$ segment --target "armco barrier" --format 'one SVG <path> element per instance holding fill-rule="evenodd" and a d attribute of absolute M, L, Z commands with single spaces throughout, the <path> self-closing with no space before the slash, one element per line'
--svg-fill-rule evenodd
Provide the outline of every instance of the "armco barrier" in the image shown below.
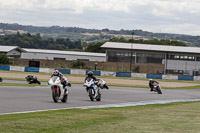
<path fill-rule="evenodd" d="M 25 67 L 25 72 L 39 72 L 39 68 L 37 67 Z"/>
<path fill-rule="evenodd" d="M 162 79 L 171 80 L 178 80 L 178 76 L 170 75 L 162 75 Z"/>
<path fill-rule="evenodd" d="M 94 75 L 99 76 L 101 76 L 101 71 L 92 71 Z M 90 70 L 86 70 L 85 73 L 86 76 Z"/>
<path fill-rule="evenodd" d="M 10 70 L 10 66 L 0 66 L 0 70 L 5 70 L 9 71 Z"/>
<path fill-rule="evenodd" d="M 162 74 L 147 74 L 147 78 L 152 79 L 162 79 Z"/>
<path fill-rule="evenodd" d="M 131 77 L 138 78 L 146 78 L 146 75 L 148 74 L 135 73 L 131 73 Z"/>
<path fill-rule="evenodd" d="M 10 71 L 17 71 L 24 72 L 25 68 L 26 67 L 14 66 L 10 66 Z"/>
<path fill-rule="evenodd" d="M 116 77 L 116 72 L 103 71 L 101 71 L 101 76 L 105 76 Z"/>
<path fill-rule="evenodd" d="M 190 76 L 178 75 L 178 80 L 194 80 L 194 77 L 192 76 Z"/>
<path fill-rule="evenodd" d="M 131 77 L 131 73 L 129 72 L 116 72 L 116 77 Z"/>
<path fill-rule="evenodd" d="M 172 75 L 168 75 L 156 74 L 158 75 L 152 74 L 146 74 L 138 73 L 122 72 L 118 72 L 100 71 L 92 71 L 96 76 L 102 76 L 125 77 L 145 78 L 158 79 L 176 80 L 191 80 L 200 81 L 200 76 L 190 76 L 182 75 L 176 76 Z M 29 67 L 11 66 L 6 66 L 2 65 L 1 67 L 0 65 L 0 70 L 13 71 L 30 72 L 36 72 L 51 73 L 56 69 L 50 68 L 45 68 Z M 88 71 L 90 71 L 90 70 L 72 69 L 57 69 L 58 70 L 62 73 L 65 74 L 74 74 L 83 75 L 87 75 Z"/>
<path fill-rule="evenodd" d="M 75 69 L 71 69 L 71 74 L 80 75 L 85 75 L 85 71 L 87 70 Z"/>
<path fill-rule="evenodd" d="M 63 74 L 71 74 L 70 69 L 55 69 L 61 72 Z"/>

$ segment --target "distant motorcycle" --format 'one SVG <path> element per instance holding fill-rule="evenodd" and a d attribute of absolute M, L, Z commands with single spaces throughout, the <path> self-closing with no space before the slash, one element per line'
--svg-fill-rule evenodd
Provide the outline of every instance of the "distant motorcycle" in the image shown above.
<path fill-rule="evenodd" d="M 96 85 L 95 81 L 91 78 L 87 78 L 84 84 L 84 86 L 85 86 L 88 93 L 89 93 L 89 97 L 91 101 L 94 101 L 95 98 L 97 101 L 101 101 L 101 95 L 100 91 L 99 86 Z"/>
<path fill-rule="evenodd" d="M 154 82 L 153 85 L 153 91 L 159 93 L 157 94 L 162 94 L 161 87 L 158 82 Z"/>
<path fill-rule="evenodd" d="M 40 81 L 39 82 L 36 76 L 28 76 L 24 78 L 26 79 L 26 80 L 29 84 L 36 83 L 40 85 L 41 84 Z"/>
<path fill-rule="evenodd" d="M 0 76 L 0 82 L 4 81 L 3 80 Z"/>
<path fill-rule="evenodd" d="M 48 86 L 49 85 L 51 86 L 52 94 L 53 101 L 56 103 L 59 101 L 57 100 L 61 100 L 63 102 L 67 102 L 68 95 L 68 91 L 67 87 L 63 88 L 63 83 L 62 85 L 61 80 L 59 76 L 52 76 L 48 82 Z M 67 80 L 64 82 L 68 82 L 65 84 L 68 84 L 69 88 L 71 85 Z"/>

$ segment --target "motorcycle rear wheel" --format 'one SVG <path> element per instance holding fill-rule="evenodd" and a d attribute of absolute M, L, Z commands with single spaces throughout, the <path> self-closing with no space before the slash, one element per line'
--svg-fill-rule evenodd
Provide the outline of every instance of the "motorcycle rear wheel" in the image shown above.
<path fill-rule="evenodd" d="M 96 101 L 101 101 L 101 95 L 100 91 L 98 91 L 98 95 L 96 99 Z"/>
<path fill-rule="evenodd" d="M 41 82 L 39 81 L 36 82 L 40 85 L 41 85 Z"/>
<path fill-rule="evenodd" d="M 157 88 L 157 93 L 160 94 L 162 94 L 160 87 Z"/>
<path fill-rule="evenodd" d="M 96 96 L 99 97 L 95 99 L 98 101 L 101 101 L 101 96 L 100 95 Z"/>
<path fill-rule="evenodd" d="M 66 103 L 68 98 L 68 94 L 65 92 L 63 99 L 61 101 L 64 103 Z"/>

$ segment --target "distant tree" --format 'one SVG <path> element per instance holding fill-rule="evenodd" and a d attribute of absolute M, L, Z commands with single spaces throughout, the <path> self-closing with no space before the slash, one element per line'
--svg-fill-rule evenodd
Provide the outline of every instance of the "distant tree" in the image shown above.
<path fill-rule="evenodd" d="M 5 54 L 0 54 L 0 64 L 9 64 L 9 59 L 7 55 Z"/>
<path fill-rule="evenodd" d="M 101 48 L 101 46 L 106 42 L 104 41 L 100 42 L 93 42 L 89 44 L 85 50 L 87 52 L 94 52 L 101 53 L 105 53 L 105 49 Z"/>
<path fill-rule="evenodd" d="M 71 41 L 70 39 L 58 38 L 54 40 L 53 38 L 44 39 L 42 38 L 41 37 L 39 33 L 34 35 L 29 34 L 31 33 L 24 34 L 20 34 L 19 32 L 16 34 L 7 35 L 3 36 L 0 36 L 0 45 L 5 45 L 18 46 L 24 48 L 28 48 L 45 49 L 52 49 L 59 50 L 76 49 L 82 49 L 81 40 L 75 41 Z"/>
<path fill-rule="evenodd" d="M 188 46 L 183 42 L 175 40 L 164 39 L 158 40 L 159 39 L 148 40 L 144 40 L 142 39 L 138 40 L 132 39 L 128 39 L 128 40 L 122 37 L 120 38 L 113 38 L 108 41 L 115 42 L 119 42 L 128 43 L 132 43 L 147 44 L 159 45 L 163 45 L 178 46 Z"/>
<path fill-rule="evenodd" d="M 103 29 L 102 28 L 102 32 L 104 32 L 108 33 L 110 30 L 107 28 Z"/>

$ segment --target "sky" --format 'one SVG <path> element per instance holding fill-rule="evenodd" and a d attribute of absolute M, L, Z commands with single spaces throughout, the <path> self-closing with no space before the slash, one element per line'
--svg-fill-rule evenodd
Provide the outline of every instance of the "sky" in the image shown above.
<path fill-rule="evenodd" d="M 0 22 L 5 23 L 16 23 L 24 25 L 45 26 L 56 26 L 73 27 L 77 27 L 93 29 L 102 29 L 106 28 L 114 30 L 118 30 L 122 29 L 129 30 L 141 30 L 148 31 L 156 33 L 172 33 L 181 34 L 196 35 L 200 36 L 200 0 L 0 0 Z"/>

